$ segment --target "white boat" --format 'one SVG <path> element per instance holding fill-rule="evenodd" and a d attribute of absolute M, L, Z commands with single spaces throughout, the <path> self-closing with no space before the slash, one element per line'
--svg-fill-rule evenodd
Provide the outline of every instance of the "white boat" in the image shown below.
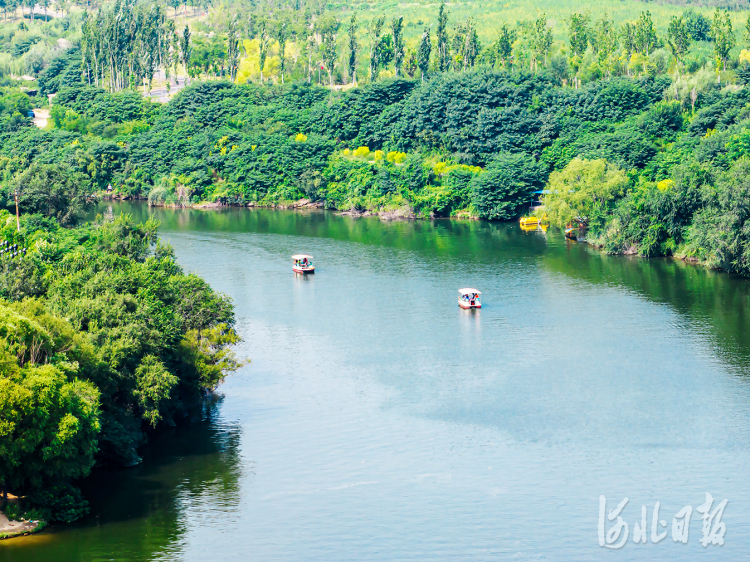
<path fill-rule="evenodd" d="M 312 262 L 312 256 L 303 254 L 300 254 L 292 256 L 293 264 L 293 272 L 302 274 L 314 273 L 315 268 Z"/>
<path fill-rule="evenodd" d="M 481 308 L 481 302 L 480 298 L 481 292 L 472 288 L 463 288 L 458 290 L 459 294 L 458 303 L 460 307 L 466 309 L 477 308 Z"/>

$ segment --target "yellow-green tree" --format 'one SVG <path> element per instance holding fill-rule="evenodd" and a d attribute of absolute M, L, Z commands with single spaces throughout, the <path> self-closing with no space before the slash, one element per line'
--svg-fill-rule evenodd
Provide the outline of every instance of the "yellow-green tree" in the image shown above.
<path fill-rule="evenodd" d="M 78 378 L 79 370 L 89 370 L 95 360 L 93 347 L 71 328 L 69 323 L 48 313 L 39 301 L 29 300 L 13 304 L 0 300 L 0 495 L 4 495 L 7 488 L 23 491 L 86 476 L 94 464 L 99 428 L 99 391 L 92 383 Z"/>
<path fill-rule="evenodd" d="M 602 212 L 613 199 L 623 193 L 628 181 L 624 172 L 604 159 L 590 160 L 575 158 L 562 170 L 551 174 L 546 191 L 543 197 L 544 209 L 550 222 L 557 226 L 563 226 L 577 220 L 588 222 Z"/>

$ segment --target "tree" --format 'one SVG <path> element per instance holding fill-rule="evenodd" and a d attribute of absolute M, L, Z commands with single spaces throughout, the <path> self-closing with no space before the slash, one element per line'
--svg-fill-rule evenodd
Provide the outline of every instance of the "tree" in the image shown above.
<path fill-rule="evenodd" d="M 285 23 L 279 23 L 277 31 L 277 38 L 279 45 L 279 60 L 280 58 L 279 71 L 280 71 L 282 84 L 284 83 L 285 73 L 285 68 L 286 62 L 285 57 L 287 37 L 286 36 Z"/>
<path fill-rule="evenodd" d="M 349 29 L 348 27 L 349 43 L 348 70 L 350 78 L 352 84 L 357 84 L 356 73 L 358 49 L 358 45 L 356 36 L 357 30 L 356 16 L 352 15 L 350 20 Z"/>
<path fill-rule="evenodd" d="M 626 66 L 628 75 L 630 75 L 630 68 L 629 63 L 632 55 L 635 51 L 636 47 L 636 43 L 635 26 L 630 23 L 624 23 L 621 29 L 620 35 L 622 47 L 626 57 Z"/>
<path fill-rule="evenodd" d="M 588 24 L 590 20 L 590 16 L 586 14 L 575 13 L 571 15 L 569 26 L 569 40 L 571 51 L 574 57 L 582 57 L 588 47 L 589 35 Z"/>
<path fill-rule="evenodd" d="M 464 69 L 474 67 L 476 60 L 481 48 L 479 42 L 476 30 L 476 22 L 474 18 L 470 17 L 463 28 L 463 39 L 460 51 Z"/>
<path fill-rule="evenodd" d="M 37 213 L 57 219 L 62 225 L 69 225 L 74 223 L 93 202 L 88 196 L 83 189 L 84 182 L 82 177 L 61 164 L 44 164 L 34 163 L 14 179 L 8 186 L 6 196 L 8 200 L 12 200 L 14 194 L 18 193 L 18 203 L 22 213 Z"/>
<path fill-rule="evenodd" d="M 191 33 L 187 24 L 184 28 L 183 33 L 180 37 L 179 43 L 181 60 L 186 72 L 185 83 L 187 85 L 187 78 L 188 70 L 190 67 L 190 61 L 192 53 L 192 46 L 190 41 L 191 37 Z"/>
<path fill-rule="evenodd" d="M 543 60 L 546 67 L 547 60 L 547 56 L 552 45 L 552 32 L 547 23 L 546 13 L 542 13 L 534 23 L 531 35 L 531 47 L 532 53 L 531 70 L 536 71 L 539 58 Z"/>
<path fill-rule="evenodd" d="M 595 54 L 600 65 L 607 73 L 611 77 L 612 69 L 612 57 L 617 49 L 619 43 L 618 36 L 613 21 L 608 19 L 606 15 L 597 22 L 592 37 L 592 49 Z"/>
<path fill-rule="evenodd" d="M 159 358 L 154 355 L 146 355 L 140 362 L 135 371 L 136 387 L 134 391 L 134 395 L 140 408 L 142 417 L 154 428 L 163 418 L 163 413 L 167 408 L 176 386 L 179 382 L 179 378 L 169 372 Z"/>
<path fill-rule="evenodd" d="M 404 62 L 403 66 L 404 70 L 409 77 L 413 78 L 418 68 L 417 53 L 412 47 L 406 49 L 406 53 L 404 58 Z"/>
<path fill-rule="evenodd" d="M 688 10 L 682 15 L 686 27 L 693 41 L 710 41 L 711 37 L 711 24 L 705 16 L 692 10 Z"/>
<path fill-rule="evenodd" d="M 270 43 L 270 38 L 267 27 L 267 21 L 264 17 L 261 21 L 258 34 L 259 52 L 260 83 L 263 84 L 263 73 Z"/>
<path fill-rule="evenodd" d="M 575 158 L 563 170 L 552 173 L 542 199 L 544 210 L 551 224 L 562 227 L 577 220 L 588 224 L 602 216 L 610 202 L 616 197 L 622 195 L 628 182 L 626 174 L 614 165 L 602 159 L 590 160 Z"/>
<path fill-rule="evenodd" d="M 430 55 L 431 51 L 430 28 L 425 26 L 420 42 L 417 55 L 417 65 L 420 71 L 422 82 L 429 68 Z"/>
<path fill-rule="evenodd" d="M 690 46 L 691 38 L 690 34 L 681 16 L 672 16 L 668 30 L 668 43 L 673 55 L 678 62 L 684 66 L 684 58 L 688 51 Z"/>
<path fill-rule="evenodd" d="M 334 16 L 324 21 L 322 25 L 323 53 L 323 59 L 329 78 L 329 85 L 333 89 L 333 71 L 338 55 L 336 38 L 340 23 Z"/>
<path fill-rule="evenodd" d="M 445 4 L 443 0 L 440 5 L 438 17 L 438 25 L 436 35 L 436 39 L 437 69 L 441 72 L 446 72 L 450 66 L 450 56 L 448 46 L 447 24 L 448 20 L 448 13 L 445 9 Z"/>
<path fill-rule="evenodd" d="M 380 17 L 372 21 L 371 33 L 372 39 L 371 45 L 370 66 L 370 79 L 373 83 L 377 78 L 377 77 L 381 63 L 381 35 L 385 20 L 385 16 Z"/>
<path fill-rule="evenodd" d="M 517 217 L 530 199 L 532 192 L 542 187 L 546 173 L 545 169 L 527 155 L 501 152 L 494 158 L 483 172 L 475 176 L 470 183 L 472 205 L 480 217 L 495 220 L 509 220 Z"/>
<path fill-rule="evenodd" d="M 395 74 L 398 78 L 403 62 L 404 58 L 403 23 L 403 16 L 401 16 L 392 19 L 391 24 L 393 43 L 393 58 Z"/>
<path fill-rule="evenodd" d="M 500 33 L 498 41 L 498 55 L 502 63 L 503 69 L 507 66 L 511 66 L 513 62 L 512 53 L 513 55 L 513 43 L 515 42 L 517 34 L 515 30 L 510 29 L 507 24 L 503 24 Z"/>
<path fill-rule="evenodd" d="M 650 12 L 641 12 L 639 19 L 634 25 L 634 50 L 648 57 L 656 45 L 657 39 Z"/>
<path fill-rule="evenodd" d="M 239 64 L 239 35 L 237 31 L 237 16 L 234 16 L 230 22 L 228 31 L 227 46 L 227 65 L 229 72 L 231 81 L 234 83 L 236 81 L 237 71 Z"/>
<path fill-rule="evenodd" d="M 731 20 L 728 11 L 716 8 L 712 23 L 712 36 L 714 44 L 714 52 L 718 61 L 723 64 L 723 70 L 726 70 L 726 65 L 729 54 L 731 50 L 735 45 L 736 39 L 733 32 Z"/>
<path fill-rule="evenodd" d="M 86 476 L 94 464 L 99 428 L 99 393 L 95 386 L 78 378 L 79 372 L 93 367 L 92 355 L 67 321 L 50 315 L 38 300 L 29 300 L 21 303 L 0 303 L 0 488 L 4 493 L 7 487 L 22 491 Z"/>

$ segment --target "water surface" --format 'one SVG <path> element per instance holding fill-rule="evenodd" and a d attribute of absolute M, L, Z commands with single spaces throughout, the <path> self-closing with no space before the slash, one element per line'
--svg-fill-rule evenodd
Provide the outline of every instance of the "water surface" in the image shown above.
<path fill-rule="evenodd" d="M 738 560 L 750 550 L 750 343 L 747 338 L 750 307 L 750 282 L 672 260 L 606 256 L 586 246 L 565 241 L 559 232 L 522 233 L 515 224 L 439 221 L 382 222 L 378 219 L 268 210 L 150 211 L 145 205 L 121 204 L 112 207 L 145 218 L 153 211 L 162 224 L 160 236 L 174 246 L 180 264 L 234 299 L 242 343 L 239 352 L 253 361 L 219 388 L 223 398 L 201 416 L 153 436 L 139 468 L 97 472 L 84 485 L 93 513 L 76 525 L 55 527 L 41 535 L 0 543 L 0 561 L 179 560 L 347 561 L 354 560 Z M 701 506 L 708 491 L 719 501 L 727 498 L 725 546 L 701 547 L 701 515 L 693 511 L 687 545 L 672 540 L 672 517 L 686 505 Z M 616 552 L 598 546 L 599 495 L 606 495 L 608 511 L 628 497 L 622 516 L 629 526 L 628 543 Z M 485 304 L 479 312 L 457 308 L 457 289 L 466 285 L 482 290 Z M 302 252 L 315 255 L 316 275 L 301 277 L 292 274 L 290 255 Z M 669 535 L 659 544 L 651 544 L 651 515 L 657 501 Z M 648 544 L 633 543 L 634 524 L 640 521 L 642 504 L 648 509 Z"/>

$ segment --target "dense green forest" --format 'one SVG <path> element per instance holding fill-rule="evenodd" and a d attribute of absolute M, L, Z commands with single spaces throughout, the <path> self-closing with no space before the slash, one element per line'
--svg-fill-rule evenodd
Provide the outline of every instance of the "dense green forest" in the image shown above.
<path fill-rule="evenodd" d="M 238 3 L 194 6 L 117 1 L 41 23 L 8 22 L 2 50 L 22 62 L 36 45 L 67 39 L 70 45 L 36 69 L 37 99 L 24 95 L 10 79 L 2 92 L 0 161 L 5 205 L 11 209 L 16 191 L 23 210 L 31 184 L 76 184 L 86 195 L 111 190 L 114 196 L 146 198 L 156 205 L 187 205 L 205 201 L 242 205 L 287 205 L 303 198 L 333 209 L 419 217 L 447 216 L 510 220 L 526 212 L 535 192 L 542 192 L 543 211 L 557 225 L 577 223 L 588 240 L 612 252 L 683 256 L 744 274 L 743 243 L 731 234 L 745 223 L 741 215 L 730 227 L 724 213 L 738 213 L 728 193 L 747 150 L 746 86 L 750 76 L 750 20 L 741 3 L 643 5 L 628 1 L 611 13 L 561 12 L 567 5 L 540 3 L 534 15 L 521 5 L 483 6 L 504 21 L 493 28 L 466 9 L 476 4 L 417 4 L 418 11 L 390 17 L 403 7 L 371 2 L 351 6 L 304 2 Z M 160 80 L 169 85 L 177 75 L 194 81 L 165 104 L 151 102 L 145 93 Z M 54 95 L 47 127 L 33 127 L 28 116 L 32 103 L 45 105 L 45 95 Z"/>
<path fill-rule="evenodd" d="M 27 192 L 27 213 L 17 218 L 6 211 L 0 212 L 0 235 L 5 240 L 0 255 L 0 503 L 8 491 L 25 498 L 22 506 L 14 505 L 9 513 L 47 521 L 72 521 L 86 512 L 86 503 L 72 483 L 88 474 L 95 463 L 131 466 L 139 462 L 137 450 L 146 440 L 145 429 L 165 423 L 170 424 L 201 404 L 227 373 L 240 366 L 229 347 L 238 341 L 231 302 L 211 289 L 201 278 L 183 273 L 175 261 L 171 248 L 156 242 L 157 223 L 134 224 L 128 216 L 98 218 L 94 223 L 77 223 L 88 201 L 74 182 L 52 188 L 42 182 L 30 185 Z M 39 171 L 49 180 L 60 171 L 40 166 Z"/>
<path fill-rule="evenodd" d="M 0 163 L 6 171 L 5 203 L 10 208 L 17 188 L 22 208 L 30 204 L 29 186 L 74 184 L 86 193 L 101 192 L 111 183 L 119 195 L 148 197 L 153 204 L 187 204 L 205 200 L 236 204 L 282 204 L 302 198 L 319 201 L 329 208 L 386 211 L 419 216 L 475 216 L 506 221 L 525 212 L 533 192 L 560 181 L 576 184 L 545 196 L 557 223 L 586 216 L 590 239 L 612 252 L 690 256 L 712 265 L 745 273 L 742 202 L 743 174 L 748 149 L 748 89 L 742 85 L 727 86 L 710 79 L 697 92 L 664 75 L 613 77 L 574 88 L 561 86 L 547 72 L 478 69 L 433 75 L 429 80 L 391 79 L 341 92 L 304 84 L 268 85 L 205 81 L 191 85 L 166 105 L 153 104 L 133 92 L 111 93 L 84 85 L 62 88 L 53 107 L 53 129 L 9 123 L 1 134 Z M 619 179 L 604 193 L 597 192 L 601 174 L 615 174 Z M 566 201 L 565 192 L 573 190 L 586 197 Z"/>

